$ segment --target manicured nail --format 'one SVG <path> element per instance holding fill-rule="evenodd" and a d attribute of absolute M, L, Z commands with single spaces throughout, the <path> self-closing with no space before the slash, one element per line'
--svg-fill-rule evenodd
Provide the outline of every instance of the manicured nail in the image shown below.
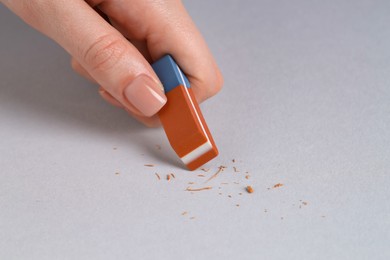
<path fill-rule="evenodd" d="M 151 116 L 155 114 L 163 107 L 167 100 L 167 99 L 160 85 L 146 75 L 143 74 L 136 77 L 125 89 L 124 94 L 128 101 L 134 106 L 142 113 L 146 116 Z"/>

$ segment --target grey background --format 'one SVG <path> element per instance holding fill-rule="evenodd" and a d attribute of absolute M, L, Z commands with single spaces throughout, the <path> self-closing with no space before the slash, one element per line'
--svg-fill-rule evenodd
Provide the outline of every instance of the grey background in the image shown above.
<path fill-rule="evenodd" d="M 70 68 L 68 55 L 51 41 L 29 28 L 1 5 L 0 14 L 0 259 L 390 259 L 390 221 L 390 14 L 390 2 L 366 0 L 316 1 L 188 1 L 184 2 L 208 42 L 224 74 L 225 86 L 220 94 L 201 106 L 221 153 L 219 157 L 207 165 L 209 172 L 184 170 L 169 146 L 161 129 L 146 129 L 127 116 L 125 112 L 107 105 L 97 94 L 97 88 L 73 73 Z M 203 173 L 210 177 L 220 165 L 227 165 L 227 169 L 207 185 L 213 186 L 212 190 L 192 194 L 184 190 L 191 181 L 201 188 L 205 179 L 196 175 Z M 248 195 L 243 188 L 251 184 L 256 191 Z M 177 177 L 168 182 L 164 178 L 171 171 Z M 272 188 L 277 182 L 285 185 L 279 188 Z M 148 163 L 156 164 L 154 168 L 144 167 Z M 247 170 L 251 178 L 244 179 Z M 163 177 L 158 181 L 155 172 Z"/>

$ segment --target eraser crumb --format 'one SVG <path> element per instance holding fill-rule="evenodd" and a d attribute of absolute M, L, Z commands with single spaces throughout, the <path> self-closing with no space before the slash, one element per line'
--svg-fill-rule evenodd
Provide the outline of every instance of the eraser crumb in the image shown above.
<path fill-rule="evenodd" d="M 248 185 L 246 188 L 246 191 L 249 193 L 253 193 L 254 191 L 252 187 Z"/>
<path fill-rule="evenodd" d="M 211 186 L 207 186 L 205 187 L 199 188 L 195 188 L 187 187 L 186 191 L 193 191 L 191 192 L 198 191 L 209 190 L 213 188 Z"/>

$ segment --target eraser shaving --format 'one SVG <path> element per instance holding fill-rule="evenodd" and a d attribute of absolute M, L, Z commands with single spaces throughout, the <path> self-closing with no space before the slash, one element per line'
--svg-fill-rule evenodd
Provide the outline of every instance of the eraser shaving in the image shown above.
<path fill-rule="evenodd" d="M 218 150 L 208 128 L 187 78 L 170 55 L 166 55 L 151 65 L 162 83 L 167 97 L 167 102 L 163 108 L 159 111 L 158 115 L 171 145 L 174 150 L 189 170 L 194 170 L 206 163 L 218 155 Z"/>

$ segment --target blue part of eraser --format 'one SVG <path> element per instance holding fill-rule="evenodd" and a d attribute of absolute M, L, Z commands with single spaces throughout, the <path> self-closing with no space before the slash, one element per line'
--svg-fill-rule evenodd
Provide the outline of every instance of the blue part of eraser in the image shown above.
<path fill-rule="evenodd" d="M 166 93 L 178 86 L 182 85 L 190 89 L 190 84 L 188 80 L 184 74 L 170 55 L 166 55 L 154 63 L 153 62 L 152 67 L 162 83 L 164 88 L 165 92 Z"/>

